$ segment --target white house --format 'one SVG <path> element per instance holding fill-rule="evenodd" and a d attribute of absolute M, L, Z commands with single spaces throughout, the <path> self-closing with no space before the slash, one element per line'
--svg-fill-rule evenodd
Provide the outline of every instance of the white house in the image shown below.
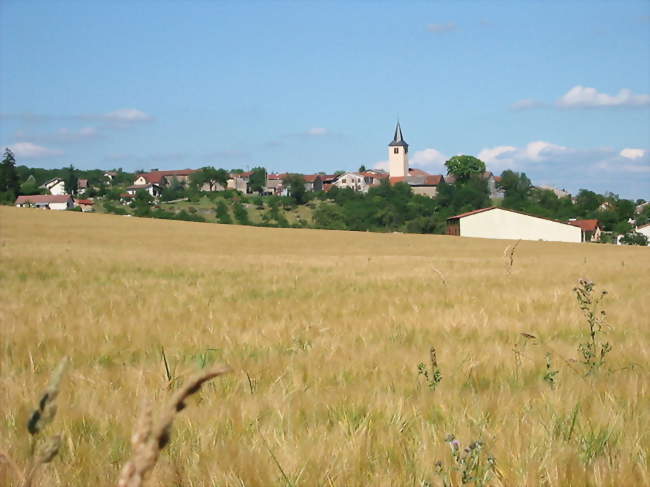
<path fill-rule="evenodd" d="M 135 184 L 126 188 L 126 193 L 130 195 L 135 195 L 138 190 L 143 190 L 149 193 L 152 197 L 156 198 L 161 195 L 162 191 L 159 185 L 150 183 L 148 184 Z"/>
<path fill-rule="evenodd" d="M 65 184 L 63 179 L 59 177 L 55 177 L 43 183 L 40 187 L 48 190 L 51 195 L 63 195 L 67 194 L 65 190 Z"/>
<path fill-rule="evenodd" d="M 25 196 L 20 196 L 16 199 L 15 204 L 16 207 L 29 207 L 56 210 L 65 210 L 73 208 L 74 206 L 73 198 L 69 195 L 29 195 Z"/>
<path fill-rule="evenodd" d="M 489 207 L 450 217 L 447 221 L 447 234 L 468 237 L 503 239 L 541 240 L 548 241 L 571 242 L 581 243 L 582 237 L 582 231 L 580 227 L 561 222 L 506 209 L 495 207 Z"/>
<path fill-rule="evenodd" d="M 348 172 L 340 175 L 333 183 L 336 186 L 342 189 L 346 188 L 350 188 L 355 191 L 362 192 L 367 192 L 369 188 L 369 185 L 366 181 L 366 179 L 363 174 L 358 173 L 354 172 Z"/>

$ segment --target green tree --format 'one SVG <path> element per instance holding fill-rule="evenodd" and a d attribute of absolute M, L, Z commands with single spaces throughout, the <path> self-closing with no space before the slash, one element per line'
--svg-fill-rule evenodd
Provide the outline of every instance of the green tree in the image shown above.
<path fill-rule="evenodd" d="M 454 156 L 448 160 L 445 164 L 447 168 L 447 173 L 455 177 L 459 181 L 467 181 L 472 175 L 485 173 L 486 168 L 485 163 L 476 157 L 467 155 L 457 155 L 459 156 Z"/>
<path fill-rule="evenodd" d="M 256 193 L 261 194 L 266 186 L 267 182 L 267 170 L 263 167 L 254 167 L 251 172 L 249 179 L 249 187 L 251 191 Z"/>
<path fill-rule="evenodd" d="M 577 215 L 584 218 L 592 216 L 604 200 L 604 198 L 594 192 L 585 189 L 581 189 L 576 197 L 576 202 L 575 204 Z"/>
<path fill-rule="evenodd" d="M 134 211 L 134 215 L 140 217 L 147 217 L 151 216 L 151 205 L 154 200 L 150 193 L 142 189 L 136 191 L 135 197 L 133 203 Z"/>
<path fill-rule="evenodd" d="M 504 191 L 504 196 L 503 205 L 505 208 L 516 209 L 523 209 L 526 205 L 531 192 L 532 184 L 530 180 L 524 173 L 520 173 L 509 170 L 504 170 L 501 175 L 501 180 L 499 185 Z"/>
<path fill-rule="evenodd" d="M 367 170 L 365 165 L 364 166 L 363 164 L 359 167 L 358 172 L 365 172 Z"/>
<path fill-rule="evenodd" d="M 345 214 L 343 208 L 335 204 L 323 203 L 316 208 L 313 215 L 315 227 L 326 229 L 343 230 L 347 229 L 345 221 Z"/>
<path fill-rule="evenodd" d="M 3 160 L 0 166 L 0 201 L 11 203 L 13 203 L 20 191 L 20 185 L 15 163 L 15 157 L 12 151 L 6 147 Z"/>
<path fill-rule="evenodd" d="M 33 175 L 30 175 L 20 186 L 20 193 L 24 195 L 36 195 L 41 193 L 41 190 L 38 185 Z"/>
<path fill-rule="evenodd" d="M 63 177 L 64 181 L 64 185 L 66 193 L 72 195 L 76 194 L 78 186 L 78 179 L 77 172 L 71 164 L 69 167 L 64 168 L 64 175 Z"/>
<path fill-rule="evenodd" d="M 226 224 L 233 224 L 232 219 L 228 207 L 223 199 L 220 199 L 215 209 L 216 216 L 219 223 Z"/>
<path fill-rule="evenodd" d="M 233 201 L 233 211 L 235 218 L 239 224 L 244 225 L 249 225 L 250 223 L 248 213 L 245 207 L 241 201 Z"/>
<path fill-rule="evenodd" d="M 283 181 L 284 186 L 288 189 L 289 195 L 294 201 L 298 205 L 306 203 L 308 199 L 306 194 L 305 181 L 303 176 L 299 174 L 288 174 Z"/>
<path fill-rule="evenodd" d="M 648 238 L 643 234 L 633 231 L 632 231 L 625 234 L 623 238 L 621 239 L 621 243 L 627 245 L 633 245 L 648 246 Z"/>
<path fill-rule="evenodd" d="M 223 169 L 217 169 L 211 166 L 207 166 L 194 173 L 190 177 L 190 185 L 194 188 L 200 190 L 203 186 L 207 184 L 210 192 L 214 191 L 217 185 L 220 185 L 224 190 L 227 186 L 227 182 L 229 178 L 228 172 Z"/>

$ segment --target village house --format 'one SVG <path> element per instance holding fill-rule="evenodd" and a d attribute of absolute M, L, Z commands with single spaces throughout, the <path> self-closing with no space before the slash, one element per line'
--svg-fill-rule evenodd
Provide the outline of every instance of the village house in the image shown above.
<path fill-rule="evenodd" d="M 84 191 L 89 188 L 89 183 L 88 179 L 78 179 L 77 184 L 77 191 L 80 192 Z"/>
<path fill-rule="evenodd" d="M 63 210 L 72 209 L 74 206 L 73 198 L 69 195 L 65 194 L 61 195 L 57 194 L 58 195 L 33 195 L 19 196 L 15 202 L 15 206 L 23 208 L 28 207 L 55 210 Z"/>
<path fill-rule="evenodd" d="M 146 184 L 135 184 L 126 188 L 126 194 L 131 196 L 135 196 L 138 190 L 143 190 L 150 194 L 154 198 L 158 198 L 162 193 L 162 188 L 157 184 L 150 183 Z"/>
<path fill-rule="evenodd" d="M 55 177 L 44 182 L 39 188 L 45 189 L 52 195 L 63 195 L 67 194 L 65 190 L 65 184 L 63 178 Z"/>
<path fill-rule="evenodd" d="M 551 191 L 559 198 L 571 197 L 570 193 L 563 189 L 559 189 L 549 185 L 540 185 L 535 187 L 538 189 Z"/>
<path fill-rule="evenodd" d="M 338 177 L 333 183 L 333 185 L 341 189 L 349 188 L 355 191 L 366 193 L 369 189 L 369 185 L 366 181 L 366 178 L 362 174 L 355 172 L 347 172 L 338 176 Z"/>
<path fill-rule="evenodd" d="M 305 181 L 305 191 L 322 191 L 323 187 L 323 183 L 320 175 L 316 174 L 312 174 L 310 175 L 304 175 L 303 177 Z"/>
<path fill-rule="evenodd" d="M 512 210 L 495 207 L 488 207 L 447 218 L 447 234 L 456 236 L 499 239 L 534 240 L 568 242 L 574 242 L 578 243 L 582 241 L 582 228 L 570 224 L 527 214 Z"/>
<path fill-rule="evenodd" d="M 83 212 L 94 212 L 94 204 L 93 200 L 89 199 L 79 199 L 75 201 L 75 206 L 78 206 L 82 211 Z"/>
<path fill-rule="evenodd" d="M 568 223 L 572 225 L 580 228 L 582 232 L 582 242 L 599 242 L 601 238 L 602 230 L 602 226 L 597 219 L 586 219 L 582 220 L 572 219 Z"/>
<path fill-rule="evenodd" d="M 249 192 L 249 179 L 253 171 L 246 171 L 248 172 L 235 173 L 231 173 L 226 186 L 227 189 L 236 190 L 246 194 Z"/>
<path fill-rule="evenodd" d="M 198 171 L 193 169 L 185 169 L 181 170 L 167 170 L 163 171 L 157 170 L 139 174 L 134 181 L 133 185 L 135 186 L 139 185 L 154 184 L 161 188 L 166 187 L 172 184 L 172 182 L 177 181 L 182 184 L 189 185 L 190 176 Z"/>

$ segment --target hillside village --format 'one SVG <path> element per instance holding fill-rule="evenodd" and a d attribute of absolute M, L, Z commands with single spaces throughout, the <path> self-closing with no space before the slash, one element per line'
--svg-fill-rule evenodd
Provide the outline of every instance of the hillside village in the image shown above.
<path fill-rule="evenodd" d="M 360 168 L 356 171 L 339 171 L 334 174 L 320 172 L 311 174 L 269 173 L 262 166 L 246 171 L 217 169 L 210 166 L 197 169 L 153 170 L 131 174 L 119 170 L 105 171 L 79 171 L 71 167 L 57 171 L 58 175 L 40 181 L 34 176 L 53 172 L 20 166 L 16 169 L 19 186 L 15 200 L 8 201 L 21 208 L 113 213 L 121 215 L 268 226 L 305 227 L 348 230 L 401 231 L 416 233 L 444 233 L 448 235 L 472 237 L 577 242 L 635 243 L 647 245 L 650 234 L 650 204 L 642 200 L 634 202 L 611 195 L 604 196 L 585 190 L 574 196 L 561 189 L 545 186 L 533 186 L 525 175 L 508 170 L 497 176 L 486 169 L 483 162 L 471 156 L 457 156 L 447 161 L 447 174 L 432 174 L 422 169 L 410 167 L 408 146 L 398 121 L 388 148 L 388 170 Z M 4 195 L 9 193 L 7 183 L 13 156 L 7 152 L 3 164 Z"/>

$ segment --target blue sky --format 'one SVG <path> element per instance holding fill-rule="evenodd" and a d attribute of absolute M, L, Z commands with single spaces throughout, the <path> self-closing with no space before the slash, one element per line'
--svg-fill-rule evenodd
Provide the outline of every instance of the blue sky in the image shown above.
<path fill-rule="evenodd" d="M 0 145 L 14 149 L 19 163 L 45 168 L 73 164 L 78 168 L 171 169 L 213 165 L 227 168 L 261 166 L 277 171 L 313 172 L 379 166 L 384 162 L 398 115 L 410 147 L 411 165 L 439 174 L 447 157 L 460 153 L 478 155 L 496 174 L 507 168 L 526 172 L 537 184 L 551 184 L 574 192 L 584 187 L 602 192 L 611 191 L 630 198 L 650 198 L 650 2 L 320 2 L 112 1 L 108 2 L 4 0 L 0 3 Z"/>

